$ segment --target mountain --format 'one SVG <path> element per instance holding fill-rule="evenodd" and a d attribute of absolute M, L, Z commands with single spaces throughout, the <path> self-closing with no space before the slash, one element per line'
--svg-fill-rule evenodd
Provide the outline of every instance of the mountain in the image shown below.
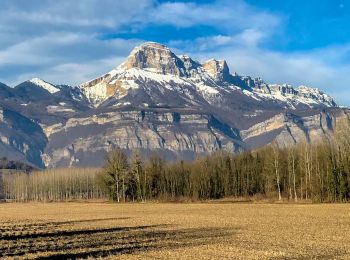
<path fill-rule="evenodd" d="M 79 86 L 92 103 L 100 105 L 110 98 L 116 104 L 122 101 L 130 102 L 134 105 L 146 105 L 158 106 L 164 104 L 171 106 L 183 105 L 194 106 L 205 106 L 212 105 L 222 107 L 230 103 L 231 98 L 238 95 L 247 100 L 244 96 L 248 96 L 249 103 L 263 103 L 260 101 L 268 101 L 269 107 L 298 108 L 332 107 L 337 105 L 333 99 L 319 90 L 302 86 L 295 89 L 289 85 L 273 85 L 267 84 L 259 78 L 255 79 L 230 74 L 226 61 L 218 61 L 213 59 L 201 64 L 186 56 L 178 57 L 165 46 L 157 43 L 146 43 L 133 50 L 125 62 L 115 69 L 104 75 Z M 234 100 L 236 105 L 241 100 Z M 176 95 L 175 99 L 168 96 Z"/>
<path fill-rule="evenodd" d="M 0 83 L 0 106 L 21 116 L 36 126 L 38 137 L 32 138 L 41 142 L 39 146 L 32 145 L 41 159 L 31 157 L 27 152 L 5 142 L 1 153 L 15 149 L 25 160 L 40 167 L 93 166 L 101 165 L 106 152 L 116 146 L 128 151 L 138 149 L 145 154 L 157 152 L 170 159 L 180 158 L 191 159 L 198 155 L 222 149 L 234 152 L 251 149 L 266 145 L 275 140 L 281 147 L 303 142 L 317 142 L 326 138 L 331 138 L 337 121 L 341 117 L 349 118 L 349 110 L 338 106 L 332 98 L 318 89 L 304 86 L 296 87 L 286 84 L 268 84 L 261 79 L 231 73 L 226 61 L 212 59 L 203 63 L 196 61 L 185 55 L 177 56 L 166 46 L 156 43 L 148 42 L 135 48 L 123 63 L 106 74 L 76 87 L 52 84 L 36 78 L 22 83 L 12 89 Z M 0 137 L 5 129 L 11 129 L 10 122 L 6 120 L 0 127 Z M 19 130 L 13 129 L 7 135 L 16 135 Z"/>
<path fill-rule="evenodd" d="M 38 124 L 16 112 L 0 107 L 0 153 L 1 157 L 11 158 L 11 160 L 15 160 L 28 162 L 39 167 L 44 167 L 44 165 L 41 156 L 44 152 L 47 143 L 47 139 L 41 128 Z"/>

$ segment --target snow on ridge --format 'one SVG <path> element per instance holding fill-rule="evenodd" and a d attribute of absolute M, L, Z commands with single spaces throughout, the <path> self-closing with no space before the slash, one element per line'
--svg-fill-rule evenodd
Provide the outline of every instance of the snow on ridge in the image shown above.
<path fill-rule="evenodd" d="M 145 47 L 150 48 L 152 48 L 158 50 L 165 50 L 170 51 L 170 49 L 165 45 L 155 42 L 154 42 L 148 41 L 150 42 L 146 42 L 135 48 L 133 49 L 137 51 L 140 50 Z"/>
<path fill-rule="evenodd" d="M 103 76 L 104 80 L 94 85 L 93 88 L 84 88 L 84 85 L 88 84 L 88 82 L 81 85 L 87 97 L 97 105 L 107 98 L 107 84 L 113 84 L 117 81 L 123 82 L 122 86 L 125 90 L 132 89 L 136 89 L 140 87 L 140 85 L 149 83 L 149 81 L 154 81 L 165 87 L 168 83 L 172 82 L 179 85 L 196 87 L 194 88 L 205 97 L 208 95 L 215 95 L 220 92 L 220 88 L 208 73 L 201 69 L 197 69 L 197 73 L 193 74 L 189 77 L 182 77 L 170 74 L 164 74 L 149 68 L 144 69 L 134 68 L 126 69 L 122 64 Z M 267 84 L 267 87 L 271 89 L 271 93 L 260 93 L 255 87 L 251 90 L 241 90 L 244 94 L 258 101 L 267 100 L 274 100 L 284 103 L 288 107 L 295 109 L 295 105 L 302 104 L 312 107 L 316 105 L 324 105 L 328 107 L 334 106 L 333 99 L 329 96 L 318 89 L 304 86 L 294 87 L 288 84 Z M 282 87 L 289 88 L 295 90 L 295 93 L 282 92 Z"/>
<path fill-rule="evenodd" d="M 195 85 L 198 91 L 203 92 L 210 94 L 218 94 L 219 92 L 218 90 L 210 86 L 208 86 L 202 83 L 198 84 Z"/>
<path fill-rule="evenodd" d="M 32 79 L 28 81 L 46 90 L 52 94 L 56 93 L 56 92 L 60 91 L 60 89 L 49 83 L 39 78 L 32 78 Z"/>
<path fill-rule="evenodd" d="M 120 98 L 126 96 L 129 89 L 134 89 L 143 88 L 143 85 L 147 88 L 153 87 L 152 83 L 158 83 L 153 86 L 167 88 L 171 85 L 180 85 L 186 88 L 191 88 L 203 96 L 212 98 L 223 91 L 227 92 L 236 91 L 236 87 L 241 89 L 244 94 L 258 101 L 265 101 L 272 100 L 295 109 L 295 105 L 302 104 L 312 107 L 316 105 L 337 106 L 333 98 L 316 88 L 312 88 L 304 86 L 295 87 L 288 84 L 270 84 L 266 83 L 260 78 L 252 78 L 248 76 L 240 76 L 236 73 L 232 74 L 244 82 L 252 89 L 246 89 L 239 84 L 236 86 L 234 81 L 220 82 L 203 68 L 205 63 L 215 61 L 221 71 L 225 65 L 225 60 L 217 60 L 213 58 L 201 63 L 198 62 L 199 66 L 194 68 L 190 67 L 180 68 L 182 71 L 188 69 L 188 73 L 184 73 L 185 76 L 174 75 L 170 73 L 165 73 L 154 68 L 130 68 L 126 66 L 127 60 L 109 72 L 97 78 L 82 84 L 79 87 L 89 100 L 97 105 L 106 99 L 111 96 L 111 91 L 107 91 L 110 86 L 113 91 L 113 85 L 118 84 L 118 88 L 124 89 L 115 98 Z M 133 55 L 144 48 L 151 48 L 168 51 L 172 52 L 167 46 L 154 42 L 147 42 L 135 47 L 129 55 L 129 57 Z M 175 56 L 184 60 L 191 59 L 189 55 Z"/>
<path fill-rule="evenodd" d="M 81 88 L 84 93 L 88 99 L 94 103 L 95 103 L 95 106 L 100 102 L 104 100 L 107 96 L 107 88 L 105 83 L 103 82 L 101 82 L 90 88 Z"/>
<path fill-rule="evenodd" d="M 315 88 L 304 86 L 294 87 L 288 84 L 270 84 L 266 85 L 271 89 L 271 93 L 266 93 L 260 92 L 253 88 L 251 92 L 261 97 L 282 102 L 288 105 L 290 108 L 295 109 L 295 105 L 302 104 L 312 107 L 316 105 L 323 105 L 327 107 L 332 107 L 337 105 L 333 99 L 333 98 L 323 92 L 317 88 Z M 282 88 L 288 88 L 294 91 L 291 92 L 286 92 L 282 91 Z M 248 92 L 243 92 L 247 95 L 248 95 Z"/>

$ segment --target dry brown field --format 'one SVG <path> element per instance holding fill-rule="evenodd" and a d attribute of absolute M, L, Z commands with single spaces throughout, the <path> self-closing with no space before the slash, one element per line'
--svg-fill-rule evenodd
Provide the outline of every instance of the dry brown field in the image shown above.
<path fill-rule="evenodd" d="M 30 259 L 34 258 L 45 259 L 92 258 L 106 257 L 110 259 L 252 259 L 350 259 L 350 204 L 269 204 L 247 203 L 209 203 L 171 204 L 160 203 L 130 204 L 95 203 L 2 203 L 0 207 L 0 258 Z"/>

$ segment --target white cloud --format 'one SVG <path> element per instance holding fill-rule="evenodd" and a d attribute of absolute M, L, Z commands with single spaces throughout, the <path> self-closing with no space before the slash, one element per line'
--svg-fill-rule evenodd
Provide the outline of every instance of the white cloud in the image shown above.
<path fill-rule="evenodd" d="M 250 48 L 254 48 L 268 36 L 257 30 L 253 29 L 247 29 L 237 34 L 232 36 L 222 35 L 218 35 L 206 37 L 201 37 L 191 40 L 180 40 L 170 41 L 169 45 L 178 49 L 183 49 L 187 51 L 194 52 L 201 51 L 205 53 L 209 50 L 219 50 L 222 48 L 230 46 L 235 48 L 240 47 L 244 47 L 244 49 Z"/>
<path fill-rule="evenodd" d="M 148 8 L 152 8 L 154 4 L 154 0 L 121 0 L 117 1 L 111 0 L 85 0 L 84 2 L 65 0 L 58 1 L 40 0 L 22 1 L 4 0 L 2 4 L 2 8 L 0 12 L 0 21 L 5 22 L 19 22 L 38 24 L 54 25 L 58 26 L 62 25 L 66 25 L 70 27 L 86 27 L 97 26 L 118 27 L 133 20 L 137 22 L 139 18 Z"/>
<path fill-rule="evenodd" d="M 28 41 L 12 46 L 4 51 L 0 51 L 0 71 L 6 72 L 6 68 L 10 66 L 8 73 L 14 73 L 3 82 L 13 86 L 32 77 L 39 77 L 55 83 L 76 85 L 80 83 L 104 73 L 119 65 L 125 57 L 126 54 L 130 52 L 133 47 L 141 43 L 141 41 L 136 39 L 131 40 L 119 39 L 115 39 L 107 41 L 101 41 L 92 35 L 59 33 L 53 33 L 45 36 L 34 38 Z M 12 67 L 23 67 L 27 68 L 23 73 L 19 73 Z"/>
<path fill-rule="evenodd" d="M 73 63 L 60 64 L 42 71 L 40 74 L 40 77 L 44 78 L 54 83 L 59 84 L 66 83 L 64 84 L 76 85 L 77 82 L 82 83 L 86 81 L 94 78 L 98 75 L 102 75 L 109 71 L 113 68 L 118 64 L 122 63 L 125 57 L 113 57 L 115 58 L 103 59 L 89 62 L 85 64 Z M 66 81 L 62 83 L 62 78 L 66 78 L 66 75 L 70 75 L 70 78 Z"/>
<path fill-rule="evenodd" d="M 140 40 L 99 40 L 99 34 L 112 32 L 116 33 L 126 31 L 135 32 L 147 30 L 148 26 L 170 25 L 178 27 L 185 27 L 197 25 L 218 26 L 224 28 L 228 32 L 234 29 L 244 31 L 236 37 L 229 35 L 220 35 L 215 37 L 215 45 L 224 45 L 234 41 L 239 37 L 248 44 L 254 44 L 258 39 L 259 30 L 268 30 L 278 24 L 278 18 L 264 12 L 256 12 L 240 0 L 233 1 L 221 0 L 208 4 L 203 4 L 176 2 L 159 3 L 155 0 L 87 0 L 83 2 L 66 0 L 58 1 L 40 0 L 24 1 L 3 0 L 0 12 L 0 61 L 0 80 L 13 85 L 28 75 L 38 76 L 43 74 L 50 76 L 45 72 L 72 64 L 82 66 L 86 72 L 90 67 L 91 73 L 81 73 L 85 75 L 92 75 L 101 60 L 109 60 L 120 57 L 125 57 L 132 48 Z M 67 74 L 63 79 L 73 84 L 79 84 L 78 80 L 87 80 L 74 74 L 68 69 Z M 206 39 L 202 38 L 197 41 L 203 50 L 206 49 Z"/>
<path fill-rule="evenodd" d="M 203 4 L 179 2 L 170 2 L 158 5 L 159 6 L 150 13 L 154 23 L 159 23 L 175 25 L 179 27 L 188 27 L 196 25 L 210 25 L 225 28 L 228 30 L 235 30 L 238 28 L 242 29 L 253 28 L 272 28 L 278 26 L 280 22 L 279 17 L 270 14 L 261 10 L 257 10 L 253 7 L 240 0 L 218 0 L 211 3 Z"/>
<path fill-rule="evenodd" d="M 56 83 L 67 83 L 75 85 L 95 77 L 108 71 L 121 63 L 133 47 L 143 41 L 142 39 L 124 39 L 102 40 L 100 34 L 131 32 L 136 36 L 151 27 L 156 28 L 163 25 L 189 29 L 202 26 L 212 28 L 210 35 L 193 39 L 183 39 L 178 34 L 175 40 L 169 40 L 168 44 L 179 52 L 184 51 L 198 59 L 216 58 L 227 60 L 232 70 L 244 75 L 261 76 L 269 82 L 288 82 L 296 85 L 305 84 L 318 87 L 332 94 L 341 102 L 350 104 L 350 96 L 348 91 L 350 66 L 346 58 L 350 56 L 350 43 L 339 46 L 330 46 L 318 49 L 299 52 L 282 52 L 265 48 L 271 41 L 279 41 L 283 35 L 284 17 L 255 8 L 242 0 L 218 0 L 207 3 L 175 1 L 160 3 L 155 0 L 92 0 L 78 1 L 64 0 L 60 1 L 38 0 L 25 1 L 11 0 L 2 0 L 0 14 L 0 81 L 13 85 L 29 78 L 37 76 Z"/>

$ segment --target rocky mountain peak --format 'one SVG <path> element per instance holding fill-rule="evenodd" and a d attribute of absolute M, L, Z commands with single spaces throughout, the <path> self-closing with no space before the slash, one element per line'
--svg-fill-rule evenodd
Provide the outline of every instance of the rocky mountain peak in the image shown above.
<path fill-rule="evenodd" d="M 164 45 L 157 43 L 151 42 L 147 42 L 135 48 L 134 49 L 129 56 L 123 66 L 127 68 L 127 69 L 136 68 L 147 70 L 163 74 L 170 74 L 178 76 L 183 76 L 183 72 L 181 70 L 182 65 L 183 67 L 182 61 L 168 48 Z"/>
<path fill-rule="evenodd" d="M 124 104 L 143 105 L 175 104 L 173 106 L 192 106 L 193 102 L 199 104 L 206 102 L 210 104 L 223 104 L 221 98 L 233 95 L 238 91 L 252 102 L 260 102 L 265 104 L 265 101 L 280 107 L 296 109 L 297 107 L 336 106 L 331 97 L 308 88 L 299 90 L 291 86 L 273 85 L 266 83 L 260 78 L 255 78 L 248 76 L 241 76 L 236 73 L 231 75 L 226 61 L 213 59 L 200 63 L 185 55 L 177 56 L 166 46 L 158 43 L 147 42 L 134 48 L 124 63 L 106 74 L 80 85 L 79 89 L 93 106 L 99 106 L 108 100 L 104 105 L 115 103 L 119 107 Z"/>
<path fill-rule="evenodd" d="M 185 71 L 190 72 L 192 70 L 196 70 L 197 68 L 201 66 L 201 64 L 200 64 L 192 59 L 192 58 L 187 55 L 181 55 L 180 58 L 182 62 L 185 69 Z"/>
<path fill-rule="evenodd" d="M 215 79 L 219 81 L 225 80 L 230 74 L 228 66 L 225 60 L 221 60 L 211 59 L 202 64 L 203 67 L 209 75 L 210 75 Z"/>
<path fill-rule="evenodd" d="M 286 84 L 270 84 L 259 78 L 230 74 L 226 61 L 212 59 L 202 64 L 185 55 L 177 56 L 165 46 L 157 43 L 145 43 L 135 48 L 125 62 L 104 75 L 82 84 L 77 88 L 49 83 L 37 78 L 26 81 L 12 88 L 0 83 L 0 156 L 16 157 L 41 167 L 100 166 L 106 151 L 116 147 L 127 150 L 139 149 L 147 154 L 159 151 L 169 158 L 194 158 L 199 155 L 221 149 L 233 152 L 269 144 L 274 140 L 283 147 L 297 143 L 324 140 L 331 137 L 333 127 L 340 116 L 350 116 L 350 111 L 339 109 L 333 99 L 318 89 L 302 86 L 297 88 Z"/>
<path fill-rule="evenodd" d="M 39 78 L 32 78 L 32 79 L 27 82 L 29 82 L 35 85 L 44 89 L 52 94 L 57 92 L 61 90 L 55 86 L 54 85 L 43 80 Z"/>

